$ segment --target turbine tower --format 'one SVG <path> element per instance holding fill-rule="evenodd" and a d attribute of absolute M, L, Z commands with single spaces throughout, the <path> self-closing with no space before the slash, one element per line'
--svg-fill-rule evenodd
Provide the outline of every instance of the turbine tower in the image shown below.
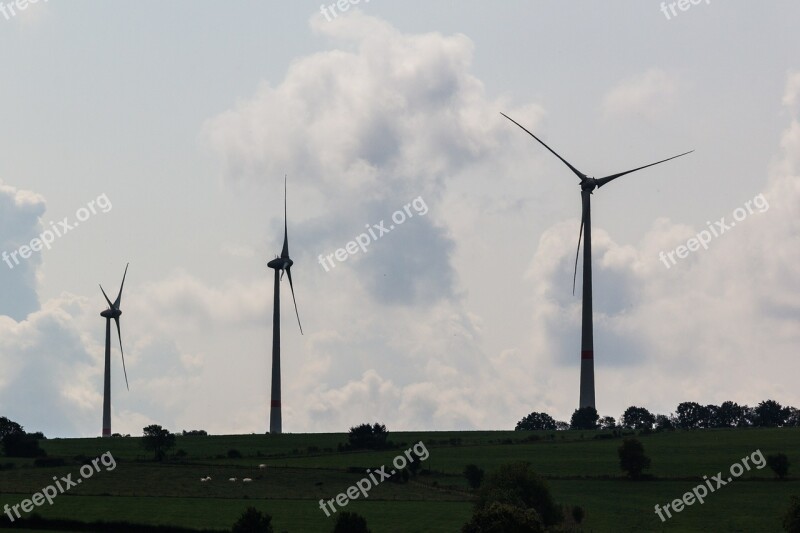
<path fill-rule="evenodd" d="M 591 239 L 591 226 L 590 197 L 594 190 L 599 188 L 615 179 L 627 174 L 689 154 L 693 150 L 650 164 L 597 179 L 586 175 L 578 170 L 527 129 L 505 114 L 500 113 L 506 118 L 521 128 L 565 164 L 580 180 L 582 203 L 582 215 L 578 246 L 576 253 L 575 268 L 573 278 L 573 294 L 574 294 L 578 260 L 582 236 L 584 243 L 582 297 L 581 359 L 580 391 L 579 408 L 588 407 L 596 408 L 595 401 L 594 364 L 592 308 Z"/>
<path fill-rule="evenodd" d="M 101 312 L 101 316 L 106 319 L 105 350 L 104 385 L 103 418 L 102 437 L 111 437 L 111 414 L 110 410 L 111 394 L 110 360 L 111 344 L 111 328 L 110 323 L 112 319 L 115 321 L 119 339 L 123 368 L 126 382 L 126 386 L 129 390 L 127 374 L 125 369 L 124 354 L 122 347 L 120 327 L 120 317 L 122 313 L 120 309 L 121 296 L 127 272 L 128 266 L 127 264 L 125 270 L 118 295 L 114 303 L 112 303 L 100 284 L 101 290 L 108 304 L 109 308 Z"/>
<path fill-rule="evenodd" d="M 284 240 L 281 255 L 268 263 L 268 267 L 275 270 L 274 294 L 273 331 L 272 362 L 271 397 L 270 416 L 270 426 L 269 433 L 274 434 L 280 434 L 282 430 L 281 397 L 280 348 L 280 282 L 285 271 L 288 278 L 293 299 L 299 327 L 302 335 L 302 330 L 294 292 L 291 271 L 293 263 L 289 256 L 286 201 L 286 178 L 285 180 L 285 195 L 284 202 L 285 214 Z"/>

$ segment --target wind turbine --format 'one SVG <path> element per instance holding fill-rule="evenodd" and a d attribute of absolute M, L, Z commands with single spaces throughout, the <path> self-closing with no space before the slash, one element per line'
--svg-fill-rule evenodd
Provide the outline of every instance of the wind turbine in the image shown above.
<path fill-rule="evenodd" d="M 580 180 L 582 203 L 582 215 L 578 246 L 576 253 L 575 268 L 573 278 L 573 293 L 574 295 L 578 257 L 580 253 L 581 236 L 584 240 L 582 298 L 581 361 L 580 392 L 579 407 L 595 407 L 594 364 L 592 309 L 591 241 L 590 196 L 594 190 L 620 177 L 691 153 L 693 150 L 653 163 L 636 168 L 597 179 L 586 175 L 578 170 L 527 129 L 505 114 L 500 113 L 506 118 L 521 128 L 565 164 Z"/>
<path fill-rule="evenodd" d="M 286 197 L 286 177 L 285 180 L 285 196 L 284 200 L 285 216 L 284 240 L 281 255 L 268 263 L 268 267 L 275 270 L 274 294 L 273 331 L 272 362 L 271 401 L 270 414 L 270 433 L 279 435 L 282 431 L 281 396 L 280 353 L 280 282 L 285 271 L 288 278 L 301 335 L 303 334 L 295 297 L 291 272 L 291 268 L 294 263 L 289 257 Z"/>
<path fill-rule="evenodd" d="M 119 339 L 123 368 L 126 382 L 126 386 L 129 390 L 127 374 L 125 369 L 124 354 L 122 347 L 120 327 L 120 317 L 122 313 L 120 309 L 121 296 L 127 272 L 128 266 L 127 264 L 125 270 L 118 295 L 114 303 L 112 303 L 100 284 L 101 290 L 108 304 L 109 308 L 101 312 L 101 316 L 106 319 L 105 352 L 104 383 L 103 422 L 102 437 L 111 437 L 111 415 L 110 411 L 111 391 L 110 364 L 111 340 L 111 328 L 110 324 L 112 319 L 115 321 Z"/>

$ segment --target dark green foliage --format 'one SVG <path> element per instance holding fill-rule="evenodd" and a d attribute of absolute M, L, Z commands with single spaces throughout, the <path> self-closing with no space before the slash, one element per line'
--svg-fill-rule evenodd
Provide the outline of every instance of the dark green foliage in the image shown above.
<path fill-rule="evenodd" d="M 183 430 L 182 433 L 183 436 L 208 436 L 208 433 L 204 430 L 191 430 L 189 431 Z"/>
<path fill-rule="evenodd" d="M 271 524 L 272 517 L 259 511 L 253 507 L 248 507 L 231 529 L 231 533 L 273 533 L 273 528 Z"/>
<path fill-rule="evenodd" d="M 242 455 L 238 450 L 234 449 L 230 449 L 227 453 L 227 457 L 231 459 L 237 459 L 242 458 Z"/>
<path fill-rule="evenodd" d="M 516 506 L 498 502 L 492 502 L 488 507 L 476 510 L 470 521 L 462 527 L 462 533 L 540 533 L 545 531 L 538 513 L 532 508 L 524 509 Z"/>
<path fill-rule="evenodd" d="M 20 424 L 16 423 L 5 417 L 0 417 L 0 441 L 7 435 L 15 433 L 24 433 L 23 428 Z"/>
<path fill-rule="evenodd" d="M 570 429 L 575 430 L 592 430 L 597 429 L 598 425 L 599 416 L 595 408 L 590 406 L 576 409 L 572 415 L 570 425 Z"/>
<path fill-rule="evenodd" d="M 785 425 L 791 414 L 791 408 L 782 406 L 778 403 L 772 400 L 765 400 L 753 409 L 752 418 L 753 424 L 762 427 L 780 427 Z"/>
<path fill-rule="evenodd" d="M 516 462 L 503 465 L 489 475 L 483 485 L 476 502 L 476 510 L 487 510 L 491 504 L 496 502 L 518 507 L 525 510 L 531 508 L 536 510 L 544 525 L 552 525 L 561 521 L 563 517 L 560 509 L 555 503 L 548 487 L 544 480 L 535 473 L 529 462 Z"/>
<path fill-rule="evenodd" d="M 474 490 L 480 487 L 484 477 L 484 470 L 480 468 L 474 464 L 469 464 L 464 468 L 463 474 L 468 482 L 468 483 Z"/>
<path fill-rule="evenodd" d="M 339 514 L 332 533 L 372 533 L 370 529 L 368 528 L 366 520 L 360 514 L 345 511 Z"/>
<path fill-rule="evenodd" d="M 167 452 L 175 446 L 176 437 L 167 430 L 158 425 L 151 425 L 143 428 L 144 437 L 141 442 L 145 450 L 153 452 L 155 461 L 159 461 L 163 460 Z"/>
<path fill-rule="evenodd" d="M 779 479 L 784 479 L 788 473 L 790 463 L 787 456 L 781 452 L 777 454 L 766 456 L 766 463 L 775 473 Z"/>
<path fill-rule="evenodd" d="M 621 427 L 638 430 L 647 429 L 651 429 L 655 423 L 655 416 L 646 409 L 641 407 L 632 406 L 627 408 L 621 419 Z"/>
<path fill-rule="evenodd" d="M 783 518 L 783 528 L 790 533 L 800 533 L 800 499 L 796 496 L 792 496 L 790 506 Z"/>
<path fill-rule="evenodd" d="M 556 421 L 549 415 L 542 412 L 532 412 L 524 417 L 524 418 L 517 423 L 515 430 L 519 431 L 530 430 L 556 430 Z"/>
<path fill-rule="evenodd" d="M 643 445 L 637 439 L 631 438 L 626 438 L 618 449 L 618 453 L 620 460 L 620 468 L 624 471 L 633 479 L 637 479 L 641 477 L 642 471 L 650 467 L 651 461 L 644 453 Z"/>
<path fill-rule="evenodd" d="M 583 520 L 585 516 L 585 512 L 583 508 L 579 506 L 574 506 L 571 513 L 572 517 L 576 524 L 580 524 Z"/>
<path fill-rule="evenodd" d="M 684 402 L 679 404 L 676 411 L 678 427 L 682 429 L 694 429 L 703 427 L 703 421 L 708 419 L 708 412 L 707 408 L 695 402 Z"/>
<path fill-rule="evenodd" d="M 665 415 L 656 415 L 655 420 L 655 427 L 656 431 L 671 430 L 675 430 L 675 423 L 672 418 Z"/>
<path fill-rule="evenodd" d="M 745 427 L 749 425 L 748 418 L 748 414 L 750 410 L 747 406 L 743 406 L 731 401 L 725 401 L 716 410 L 713 419 L 712 427 L 724 428 L 727 427 Z"/>
<path fill-rule="evenodd" d="M 3 450 L 6 456 L 10 457 L 33 458 L 46 456 L 46 453 L 40 448 L 38 439 L 33 435 L 22 432 L 15 432 L 6 435 L 2 440 L 2 444 Z"/>
<path fill-rule="evenodd" d="M 364 424 L 350 428 L 348 436 L 348 448 L 353 450 L 364 449 L 374 449 L 376 450 L 385 448 L 387 445 L 388 432 L 386 426 L 376 422 L 374 425 Z"/>
<path fill-rule="evenodd" d="M 44 518 L 35 513 L 27 517 L 18 518 L 12 523 L 4 517 L 0 520 L 0 529 L 25 530 L 48 530 L 57 531 L 90 532 L 137 533 L 227 533 L 224 531 L 207 529 L 201 530 L 174 526 L 137 524 L 124 521 L 105 522 L 107 521 L 83 522 L 77 520 Z"/>

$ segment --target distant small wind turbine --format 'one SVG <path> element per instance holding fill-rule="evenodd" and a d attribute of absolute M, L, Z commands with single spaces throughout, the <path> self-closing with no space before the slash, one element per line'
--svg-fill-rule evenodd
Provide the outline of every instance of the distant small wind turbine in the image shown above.
<path fill-rule="evenodd" d="M 273 332 L 271 397 L 270 420 L 270 433 L 279 435 L 282 431 L 281 394 L 280 349 L 280 282 L 285 271 L 288 277 L 301 336 L 303 333 L 295 297 L 291 272 L 291 268 L 294 263 L 289 257 L 287 218 L 286 181 L 285 177 L 285 196 L 284 200 L 285 216 L 284 240 L 281 255 L 268 263 L 268 267 L 275 270 L 274 293 Z"/>
<path fill-rule="evenodd" d="M 124 354 L 122 347 L 120 327 L 120 317 L 122 313 L 120 309 L 121 296 L 129 263 L 126 266 L 119 292 L 117 297 L 114 303 L 112 303 L 100 284 L 101 290 L 108 304 L 109 308 L 101 312 L 101 316 L 106 319 L 105 352 L 104 383 L 103 422 L 102 437 L 111 437 L 111 414 L 110 410 L 111 394 L 110 359 L 111 345 L 111 332 L 110 323 L 112 318 L 115 321 L 118 334 L 124 373 L 126 382 L 126 386 L 129 390 L 127 374 L 125 367 Z"/>
<path fill-rule="evenodd" d="M 526 132 L 560 160 L 580 179 L 582 202 L 582 214 L 580 231 L 573 278 L 573 294 L 574 294 L 578 259 L 582 235 L 584 240 L 582 300 L 581 372 L 580 381 L 580 394 L 579 407 L 595 407 L 594 362 L 592 306 L 591 242 L 590 196 L 594 190 L 624 175 L 634 172 L 692 153 L 694 150 L 687 152 L 653 163 L 598 179 L 586 175 L 578 170 L 527 129 L 505 114 L 501 114 Z"/>

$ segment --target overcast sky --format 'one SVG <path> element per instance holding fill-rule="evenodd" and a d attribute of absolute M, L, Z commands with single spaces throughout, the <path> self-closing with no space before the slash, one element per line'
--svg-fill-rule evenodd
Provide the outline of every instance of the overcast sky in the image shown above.
<path fill-rule="evenodd" d="M 282 285 L 283 431 L 288 432 L 344 431 L 357 423 L 380 420 L 391 430 L 508 429 L 533 410 L 567 421 L 578 402 L 580 350 L 580 283 L 572 296 L 572 271 L 580 219 L 580 188 L 571 171 L 499 113 L 503 111 L 527 126 L 583 172 L 600 177 L 695 149 L 689 156 L 621 178 L 592 195 L 596 396 L 599 414 L 617 417 L 630 404 L 669 414 L 680 401 L 757 403 L 768 398 L 800 407 L 800 339 L 800 38 L 796 30 L 800 7 L 796 2 L 705 1 L 674 13 L 657 2 L 525 2 L 366 0 L 344 11 L 305 1 L 43 2 L 0 12 L 0 252 L 18 254 L 0 263 L 0 413 L 49 436 L 96 436 L 101 431 L 104 324 L 100 282 L 113 300 L 128 261 L 121 327 L 131 391 L 126 390 L 118 347 L 112 353 L 112 430 L 137 435 L 146 424 L 223 433 L 261 433 L 268 430 L 273 273 L 265 264 L 281 251 L 283 180 L 288 175 L 288 225 L 296 295 L 305 335 L 296 326 L 286 281 Z M 681 258 L 674 251 L 724 217 L 728 230 Z M 377 238 L 342 262 L 334 254 L 369 228 Z M 20 250 L 44 232 L 57 232 L 47 250 Z"/>

